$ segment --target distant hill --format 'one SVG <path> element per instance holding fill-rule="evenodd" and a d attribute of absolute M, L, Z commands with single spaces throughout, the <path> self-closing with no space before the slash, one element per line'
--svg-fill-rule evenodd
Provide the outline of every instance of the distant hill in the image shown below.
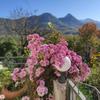
<path fill-rule="evenodd" d="M 79 20 L 84 24 L 90 22 L 92 22 L 96 24 L 99 29 L 100 27 L 100 22 L 99 21 L 88 18 L 87 18 L 83 20 Z"/>
<path fill-rule="evenodd" d="M 73 28 L 79 28 L 82 24 L 83 23 L 72 15 L 71 14 L 67 14 L 65 17 L 61 18 L 58 19 L 63 22 L 65 24 Z"/>
<path fill-rule="evenodd" d="M 88 22 L 92 22 L 96 23 L 97 26 L 100 27 L 100 22 L 98 21 L 97 21 L 90 19 L 80 20 L 76 18 L 72 15 L 70 13 L 66 15 L 67 16 L 61 18 L 57 18 L 51 14 L 49 13 L 43 13 L 43 14 L 36 16 L 36 15 L 25 18 L 18 19 L 14 20 L 15 19 L 10 19 L 0 18 L 0 34 L 15 34 L 13 30 L 13 28 L 16 24 L 17 29 L 21 29 L 19 28 L 23 26 L 20 25 L 20 22 L 23 22 L 23 19 L 26 19 L 26 24 L 28 25 L 24 26 L 28 28 L 26 29 L 32 29 L 36 28 L 41 32 L 42 30 L 42 33 L 45 29 L 47 31 L 49 30 L 48 23 L 49 22 L 51 22 L 56 28 L 58 30 L 65 34 L 77 34 L 78 32 L 78 28 L 82 26 L 84 24 Z"/>

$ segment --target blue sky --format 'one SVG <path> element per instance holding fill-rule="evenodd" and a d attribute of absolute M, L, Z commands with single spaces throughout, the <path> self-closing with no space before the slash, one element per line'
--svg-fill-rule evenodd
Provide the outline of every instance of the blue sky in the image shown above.
<path fill-rule="evenodd" d="M 70 13 L 76 17 L 76 18 L 80 19 L 91 18 L 97 20 L 99 20 L 100 22 L 100 0 L 0 0 L 0 17 L 10 17 L 10 12 L 17 8 L 22 8 L 29 11 L 33 12 L 34 15 L 34 10 L 38 9 L 37 13 L 36 13 L 37 15 L 45 12 L 49 12 L 56 16 L 56 17 L 60 17 L 64 16 L 68 13 Z"/>

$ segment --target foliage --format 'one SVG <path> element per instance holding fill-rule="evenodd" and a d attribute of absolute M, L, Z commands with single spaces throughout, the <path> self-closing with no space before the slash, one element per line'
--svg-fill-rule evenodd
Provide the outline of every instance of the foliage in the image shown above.
<path fill-rule="evenodd" d="M 10 58 L 13 57 L 11 52 L 7 52 L 5 55 L 5 57 L 3 61 L 2 59 L 4 66 L 10 67 L 8 68 L 12 69 L 14 66 L 15 60 Z"/>
<path fill-rule="evenodd" d="M 63 34 L 62 36 L 61 31 L 60 33 L 50 21 L 48 24 L 48 28 L 51 30 L 49 34 L 46 34 L 46 37 L 44 38 L 46 38 L 44 43 L 49 44 L 50 43 L 55 44 L 59 42 L 62 37 L 63 39 Z"/>
<path fill-rule="evenodd" d="M 86 96 L 87 99 L 88 97 L 88 100 L 94 100 L 93 97 L 93 92 L 94 91 L 90 90 L 90 88 L 84 85 L 80 84 L 79 85 L 78 87 L 82 93 Z"/>
<path fill-rule="evenodd" d="M 99 39 L 100 39 L 100 30 L 97 30 L 96 34 Z"/>
<path fill-rule="evenodd" d="M 71 35 L 64 35 L 64 37 L 68 43 L 68 46 L 71 50 L 74 50 L 75 52 L 79 53 L 79 51 L 82 49 L 80 47 L 81 45 L 78 45 L 79 42 L 80 42 L 80 38 L 79 35 L 72 35 L 72 34 Z M 77 45 L 78 45 L 78 48 L 77 48 Z M 79 49 L 77 50 L 77 49 Z"/>
<path fill-rule="evenodd" d="M 92 54 L 97 53 L 99 53 L 100 51 L 100 39 L 98 37 L 94 36 L 92 36 L 90 40 L 90 41 L 93 45 L 92 46 L 92 53 L 91 51 Z"/>
<path fill-rule="evenodd" d="M 93 23 L 87 23 L 85 24 L 79 29 L 80 35 L 83 39 L 88 39 L 85 41 L 88 41 L 91 37 L 94 33 L 95 35 L 96 29 L 96 25 Z"/>
<path fill-rule="evenodd" d="M 95 24 L 93 23 L 89 23 L 85 24 L 79 29 L 80 35 L 81 50 L 81 56 L 82 54 L 84 61 L 85 59 L 87 63 L 88 62 L 90 65 L 90 61 L 91 57 L 90 59 L 91 54 L 96 46 L 99 46 L 100 44 L 97 40 L 96 34 L 98 30 Z"/>
<path fill-rule="evenodd" d="M 88 83 L 94 86 L 96 86 L 100 91 L 100 53 L 96 53 L 98 54 L 94 54 L 92 58 L 92 62 L 90 63 L 94 63 L 92 64 L 93 66 L 91 69 L 91 74 L 88 80 L 87 81 Z"/>
<path fill-rule="evenodd" d="M 2 61 L 4 65 L 5 66 L 11 68 L 9 69 L 13 69 L 16 65 L 18 63 L 17 67 L 21 67 L 23 65 L 20 65 L 24 63 L 26 59 L 26 54 L 27 56 L 26 51 L 25 49 L 24 52 L 21 48 L 20 43 L 20 37 L 17 35 L 11 35 L 13 36 L 9 35 L 5 36 L 4 34 L 4 36 L 0 36 L 0 57 L 4 57 L 5 58 L 0 58 L 0 61 Z"/>
<path fill-rule="evenodd" d="M 1 90 L 3 86 L 6 86 L 10 84 L 11 82 L 11 71 L 8 69 L 4 70 L 0 70 L 0 88 Z"/>
<path fill-rule="evenodd" d="M 18 51 L 18 44 L 19 46 L 17 39 L 15 37 L 11 36 L 1 36 L 0 39 L 0 56 L 3 56 L 1 57 L 6 56 L 4 55 L 8 52 L 11 52 L 13 56 L 14 55 L 17 55 Z"/>

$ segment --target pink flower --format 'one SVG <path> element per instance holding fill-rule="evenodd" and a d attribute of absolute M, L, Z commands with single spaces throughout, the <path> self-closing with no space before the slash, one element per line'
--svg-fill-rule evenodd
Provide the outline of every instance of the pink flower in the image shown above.
<path fill-rule="evenodd" d="M 27 36 L 27 40 L 29 41 L 32 40 L 33 36 L 33 34 L 31 34 Z"/>
<path fill-rule="evenodd" d="M 13 73 L 17 73 L 21 70 L 18 68 L 14 68 L 14 69 Z"/>
<path fill-rule="evenodd" d="M 90 73 L 90 67 L 89 69 L 88 65 L 84 64 L 83 60 L 82 62 L 82 57 L 77 54 L 76 52 L 69 50 L 67 54 L 68 56 L 71 60 L 71 66 L 73 66 L 69 69 L 68 73 L 69 71 L 69 74 L 73 80 L 74 78 L 75 82 L 76 80 L 79 81 L 83 81 L 87 78 Z"/>
<path fill-rule="evenodd" d="M 18 76 L 19 76 L 19 78 L 23 79 L 23 77 L 24 79 L 27 74 L 25 69 L 21 69 L 21 70 Z"/>
<path fill-rule="evenodd" d="M 20 69 L 18 68 L 14 68 L 13 72 L 11 76 L 12 76 L 12 80 L 16 82 L 18 79 L 18 74 L 20 71 Z"/>
<path fill-rule="evenodd" d="M 41 60 L 40 63 L 40 65 L 45 67 L 45 66 L 49 65 L 49 61 L 47 60 Z"/>
<path fill-rule="evenodd" d="M 43 80 L 39 80 L 39 84 L 42 86 L 45 86 L 45 81 Z"/>
<path fill-rule="evenodd" d="M 75 73 L 79 73 L 79 68 L 78 70 L 77 66 L 73 65 L 69 70 L 69 72 L 70 74 Z"/>
<path fill-rule="evenodd" d="M 18 79 L 19 78 L 15 75 L 12 75 L 12 79 L 15 83 Z"/>
<path fill-rule="evenodd" d="M 32 35 L 28 35 L 27 38 L 28 41 L 33 40 L 38 40 L 43 41 L 44 39 L 45 38 L 41 37 L 37 34 L 30 34 Z"/>
<path fill-rule="evenodd" d="M 83 80 L 84 81 L 89 75 L 91 71 L 90 70 L 90 69 L 87 64 L 83 63 L 84 64 L 80 67 L 80 71 L 81 75 L 80 74 L 81 78 L 81 82 Z"/>
<path fill-rule="evenodd" d="M 12 80 L 16 82 L 17 81 L 20 79 L 22 79 L 26 76 L 27 72 L 26 74 L 26 69 L 24 67 L 23 69 L 15 68 L 12 74 Z"/>
<path fill-rule="evenodd" d="M 21 100 L 29 100 L 31 99 L 27 96 L 24 96 L 24 98 L 23 96 Z"/>
<path fill-rule="evenodd" d="M 27 63 L 28 66 L 32 66 L 33 64 L 33 66 L 37 64 L 37 59 L 35 55 L 33 56 L 32 56 L 28 58 L 26 63 Z"/>
<path fill-rule="evenodd" d="M 5 99 L 5 95 L 1 94 L 0 96 L 0 100 L 4 100 Z"/>
<path fill-rule="evenodd" d="M 33 80 L 33 76 L 31 75 L 30 74 L 29 78 L 32 82 Z"/>
<path fill-rule="evenodd" d="M 41 67 L 40 67 L 36 69 L 35 76 L 38 77 L 45 71 L 45 69 Z"/>
<path fill-rule="evenodd" d="M 41 97 L 42 97 L 49 92 L 48 91 L 48 90 L 45 86 L 41 85 L 39 86 L 38 86 L 36 90 L 38 95 Z"/>
<path fill-rule="evenodd" d="M 61 76 L 61 73 L 57 71 L 55 71 L 56 76 L 59 77 Z"/>
<path fill-rule="evenodd" d="M 35 66 L 31 65 L 27 67 L 29 68 L 27 70 L 29 74 L 32 74 L 33 72 L 34 67 Z"/>
<path fill-rule="evenodd" d="M 43 80 L 38 80 L 37 84 L 38 82 L 39 84 L 39 85 L 36 90 L 38 95 L 41 97 L 42 97 L 49 92 L 48 91 L 47 87 L 45 87 L 45 81 Z"/>
<path fill-rule="evenodd" d="M 50 54 L 54 54 L 55 52 L 55 51 L 52 47 L 50 50 Z"/>

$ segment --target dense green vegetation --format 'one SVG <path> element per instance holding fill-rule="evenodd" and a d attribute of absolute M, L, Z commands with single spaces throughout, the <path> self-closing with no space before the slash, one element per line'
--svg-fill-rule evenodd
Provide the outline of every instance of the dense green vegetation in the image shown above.
<path fill-rule="evenodd" d="M 0 70 L 0 91 L 4 85 L 5 86 L 6 86 L 10 84 L 11 82 L 11 71 L 8 69 L 4 70 Z"/>

